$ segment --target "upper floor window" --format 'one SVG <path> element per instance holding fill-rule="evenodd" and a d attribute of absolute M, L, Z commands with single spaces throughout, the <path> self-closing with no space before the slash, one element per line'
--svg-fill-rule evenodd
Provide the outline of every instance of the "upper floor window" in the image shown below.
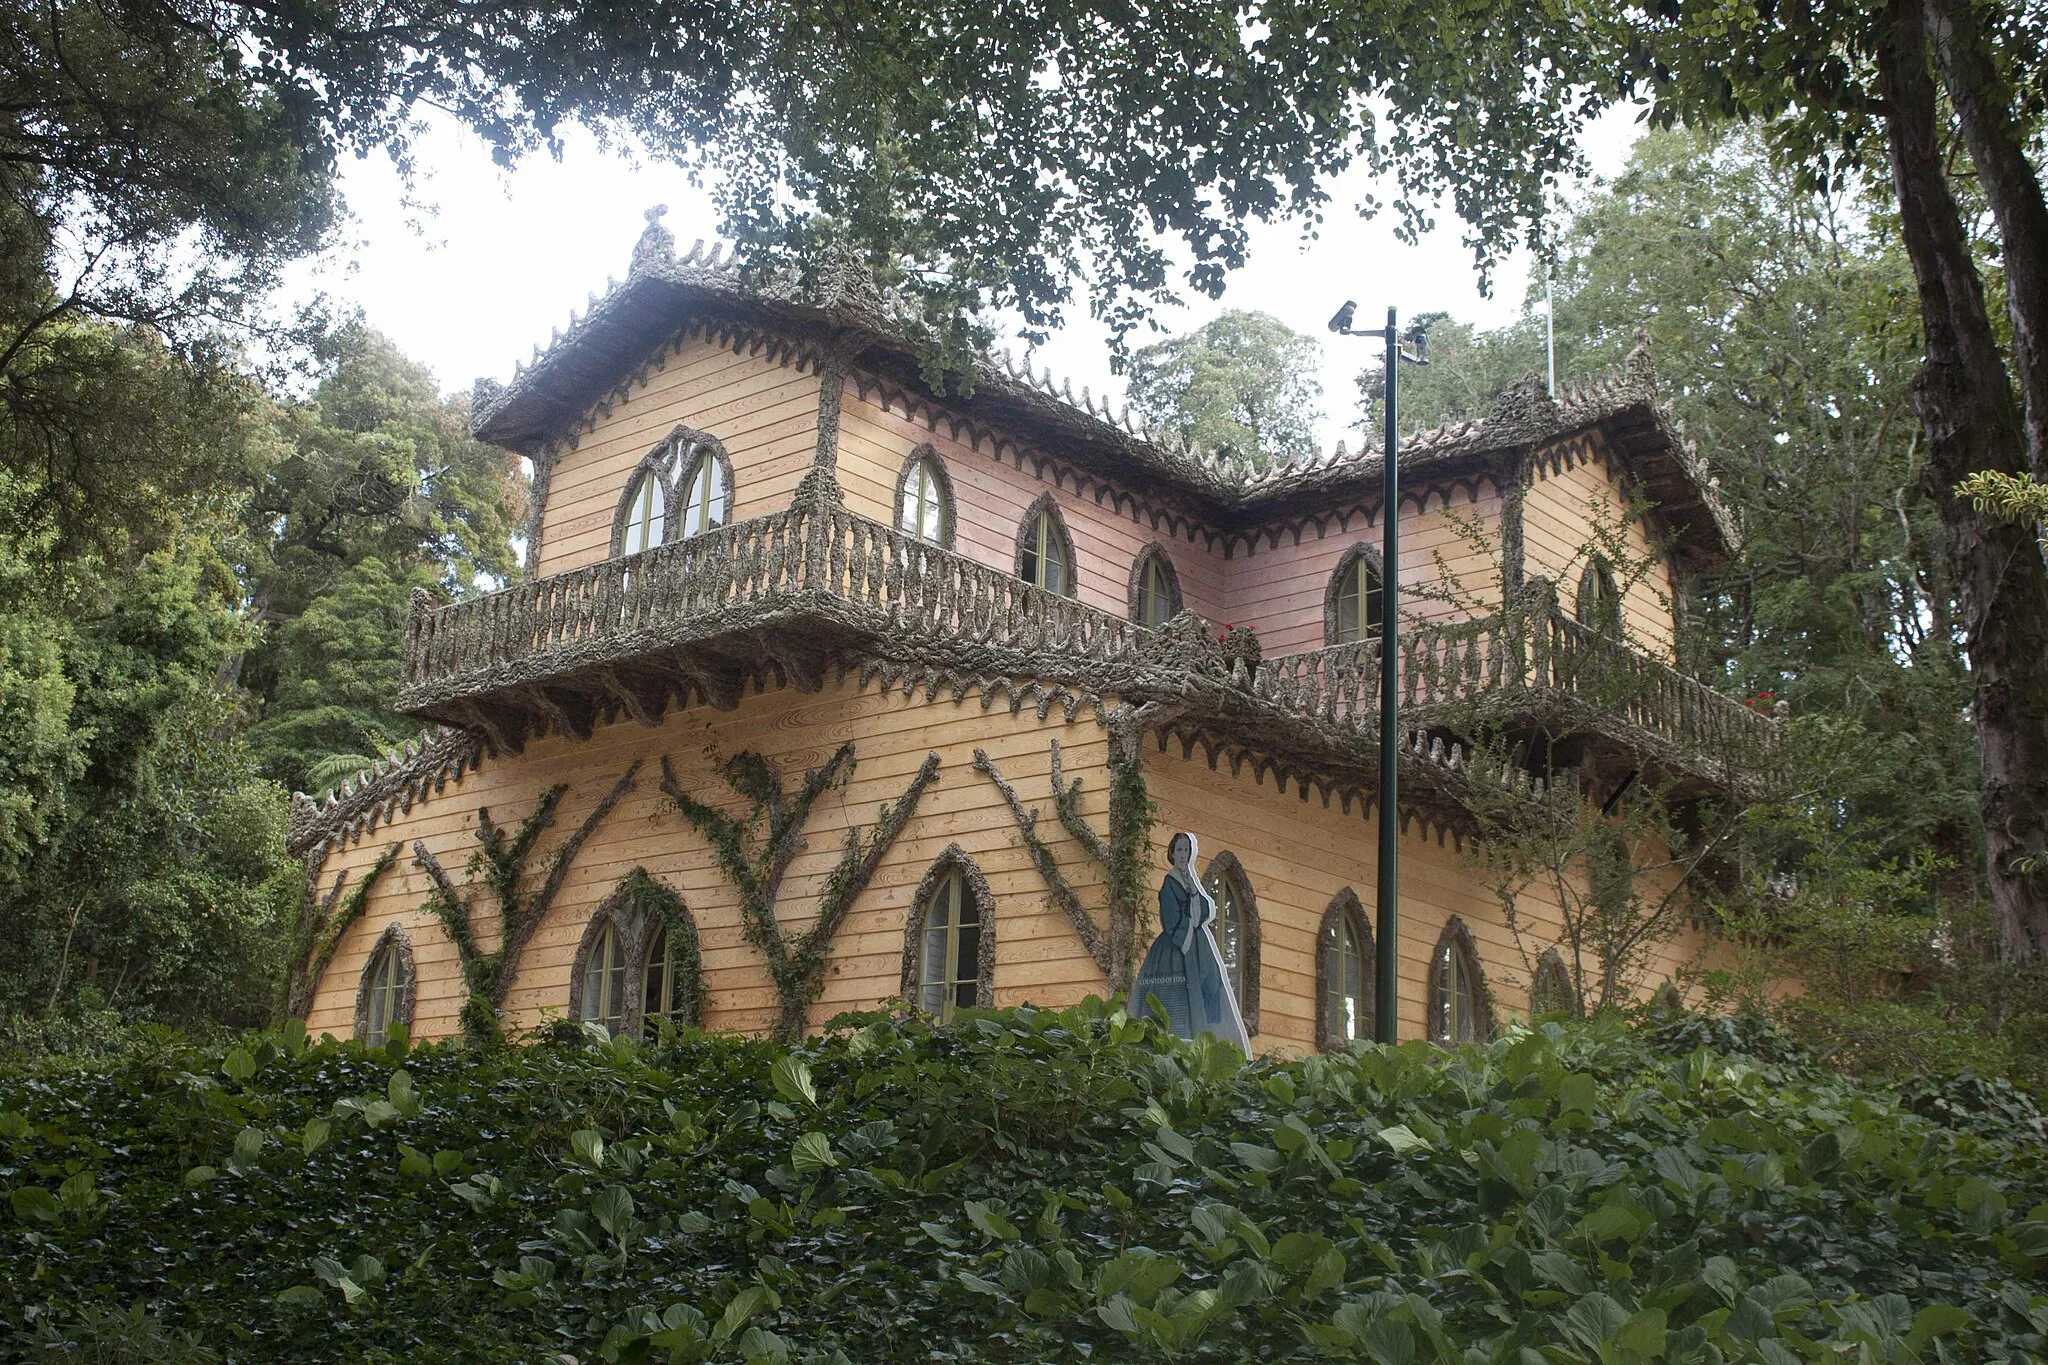
<path fill-rule="evenodd" d="M 1595 555 L 1588 563 L 1582 575 L 1578 591 L 1575 614 L 1578 622 L 1599 631 L 1611 633 L 1618 631 L 1621 623 L 1621 596 L 1613 570 L 1604 558 Z"/>
<path fill-rule="evenodd" d="M 1057 505 L 1048 494 L 1041 497 L 1027 514 L 1020 528 L 1018 544 L 1018 575 L 1046 591 L 1065 596 L 1073 596 L 1075 589 L 1075 569 L 1072 543 Z"/>
<path fill-rule="evenodd" d="M 732 469 L 718 440 L 688 427 L 678 427 L 645 455 L 626 486 L 614 520 L 612 555 L 634 555 L 679 538 L 690 537 L 731 520 Z"/>
<path fill-rule="evenodd" d="M 1460 1044 L 1484 1040 L 1490 1033 L 1485 988 L 1476 953 L 1469 934 L 1461 920 L 1454 918 L 1442 933 L 1432 957 L 1429 974 L 1429 1033 L 1433 1042 Z"/>
<path fill-rule="evenodd" d="M 1352 1041 L 1374 1036 L 1373 940 L 1365 921 L 1363 909 L 1355 894 L 1347 888 L 1339 894 L 1325 913 L 1318 940 L 1318 983 L 1319 987 L 1317 1041 L 1324 1050 L 1342 1049 Z"/>
<path fill-rule="evenodd" d="M 896 525 L 901 532 L 915 539 L 948 548 L 952 544 L 954 515 L 952 487 L 943 463 L 930 445 L 918 447 L 906 462 L 898 480 Z"/>
<path fill-rule="evenodd" d="M 631 491 L 619 551 L 623 555 L 637 554 L 662 543 L 666 499 L 657 471 L 650 469 L 640 474 Z"/>
<path fill-rule="evenodd" d="M 1142 550 L 1134 563 L 1131 612 L 1133 620 L 1149 629 L 1160 629 L 1183 608 L 1176 570 L 1163 548 L 1155 544 Z"/>
<path fill-rule="evenodd" d="M 1326 640 L 1329 645 L 1346 644 L 1379 637 L 1383 634 L 1384 596 L 1377 559 L 1368 548 L 1361 546 L 1351 551 L 1340 564 L 1331 580 L 1326 601 Z"/>
<path fill-rule="evenodd" d="M 681 517 L 680 536 L 687 538 L 727 522 L 730 518 L 731 491 L 729 475 L 720 456 L 711 449 L 698 451 L 685 471 L 680 487 Z"/>

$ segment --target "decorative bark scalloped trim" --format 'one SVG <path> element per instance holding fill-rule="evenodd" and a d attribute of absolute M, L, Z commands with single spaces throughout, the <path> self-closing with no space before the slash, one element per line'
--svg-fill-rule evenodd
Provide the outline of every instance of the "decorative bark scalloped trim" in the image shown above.
<path fill-rule="evenodd" d="M 1454 915 L 1445 926 L 1431 953 L 1426 983 L 1425 1005 L 1428 1036 L 1432 1042 L 1450 1044 L 1447 986 L 1443 970 L 1449 952 L 1459 953 L 1472 982 L 1475 1023 L 1481 1042 L 1494 1036 L 1495 1026 L 1491 996 L 1480 959 L 1468 928 L 1462 918 Z"/>
<path fill-rule="evenodd" d="M 354 1037 L 359 1041 L 368 1039 L 371 995 L 380 955 L 390 951 L 398 954 L 400 972 L 399 995 L 390 1020 L 411 1028 L 416 1010 L 418 979 L 410 941 L 402 926 L 394 922 L 386 926 L 367 958 L 359 983 L 353 1019 Z"/>
<path fill-rule="evenodd" d="M 458 730 L 444 728 L 437 732 L 422 730 L 420 737 L 341 784 L 332 797 L 317 802 L 301 793 L 292 798 L 286 841 L 288 853 L 309 858 L 309 876 L 315 876 L 328 851 L 346 842 L 356 842 L 430 794 L 439 794 L 451 780 L 458 783 L 482 761 L 482 746 L 474 736 Z"/>
<path fill-rule="evenodd" d="M 1220 914 L 1223 888 L 1226 880 L 1235 888 L 1244 917 L 1239 943 L 1239 1007 L 1248 1035 L 1259 1033 L 1259 1013 L 1261 992 L 1262 927 L 1255 892 L 1249 875 L 1233 852 L 1223 849 L 1212 858 L 1204 875 L 1204 882 L 1217 902 Z"/>
<path fill-rule="evenodd" d="M 1362 964 L 1371 964 L 1375 950 L 1375 941 L 1370 922 L 1356 893 L 1348 886 L 1338 892 L 1324 912 L 1319 925 L 1316 942 L 1315 1036 L 1318 1051 L 1337 1051 L 1347 1046 L 1347 1040 L 1338 1036 L 1333 1016 L 1334 1002 L 1338 984 L 1335 980 L 1339 925 L 1346 916 L 1353 918 L 1362 952 Z M 1376 976 L 1369 966 L 1362 969 L 1362 1011 L 1368 1020 L 1376 1016 Z"/>
<path fill-rule="evenodd" d="M 940 509 L 939 546 L 949 550 L 954 549 L 956 526 L 956 503 L 954 486 L 948 468 L 934 446 L 928 442 L 919 445 L 906 457 L 896 477 L 891 525 L 903 531 L 911 476 L 920 464 L 928 466 L 939 493 Z M 906 534 L 916 534 L 916 530 L 905 530 Z"/>
<path fill-rule="evenodd" d="M 914 1008 L 920 1004 L 923 933 L 935 893 L 946 877 L 956 870 L 961 874 L 966 894 L 974 901 L 980 926 L 976 967 L 977 1005 L 986 1008 L 994 1004 L 997 903 L 988 882 L 971 856 L 957 842 L 949 844 L 932 863 L 916 889 L 905 924 L 900 983 L 902 999 Z"/>

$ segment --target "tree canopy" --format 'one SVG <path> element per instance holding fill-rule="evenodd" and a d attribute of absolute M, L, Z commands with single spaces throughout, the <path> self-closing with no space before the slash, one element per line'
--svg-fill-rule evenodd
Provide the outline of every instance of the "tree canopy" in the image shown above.
<path fill-rule="evenodd" d="M 1186 335 L 1144 346 L 1132 356 L 1129 378 L 1130 405 L 1158 434 L 1221 454 L 1240 469 L 1255 473 L 1316 452 L 1315 422 L 1320 418 L 1321 385 L 1316 376 L 1322 345 L 1266 313 L 1230 310 Z"/>

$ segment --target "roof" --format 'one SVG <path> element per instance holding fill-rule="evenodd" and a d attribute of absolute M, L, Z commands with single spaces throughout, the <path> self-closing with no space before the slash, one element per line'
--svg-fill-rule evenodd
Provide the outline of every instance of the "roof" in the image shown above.
<path fill-rule="evenodd" d="M 915 320 L 857 266 L 839 262 L 814 288 L 751 270 L 743 256 L 699 242 L 680 255 L 654 209 L 624 283 L 613 282 L 525 365 L 508 385 L 479 380 L 472 424 L 477 437 L 529 455 L 566 434 L 666 341 L 691 324 L 769 333 L 815 364 L 829 351 L 863 370 L 959 414 L 1017 434 L 1138 493 L 1180 508 L 1219 529 L 1244 529 L 1330 506 L 1333 497 L 1376 499 L 1384 467 L 1378 450 L 1345 450 L 1246 476 L 1220 456 L 1162 436 L 1108 402 L 1009 355 L 984 354 L 966 392 L 938 393 L 924 380 Z M 1672 529 L 1679 551 L 1705 566 L 1724 562 L 1737 542 L 1734 523 L 1670 411 L 1660 402 L 1646 347 L 1639 345 L 1625 365 L 1551 398 L 1534 382 L 1511 388 L 1486 416 L 1411 434 L 1399 448 L 1403 479 L 1445 480 L 1495 470 L 1512 454 L 1598 428 Z"/>

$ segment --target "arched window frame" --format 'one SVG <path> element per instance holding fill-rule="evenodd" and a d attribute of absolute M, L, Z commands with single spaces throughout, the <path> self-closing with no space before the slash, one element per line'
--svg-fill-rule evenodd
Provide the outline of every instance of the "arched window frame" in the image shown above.
<path fill-rule="evenodd" d="M 1619 634 L 1622 626 L 1623 606 L 1620 588 L 1611 564 L 1603 555 L 1591 555 L 1580 577 L 1573 615 L 1578 623 L 1601 633 Z"/>
<path fill-rule="evenodd" d="M 1358 642 L 1340 640 L 1340 605 L 1343 583 L 1354 567 L 1363 562 L 1382 587 L 1381 600 L 1384 613 L 1384 587 L 1385 579 L 1382 558 L 1378 551 L 1369 545 L 1359 543 L 1347 551 L 1330 574 L 1326 584 L 1325 607 L 1325 646 L 1359 642 L 1383 635 L 1383 625 L 1379 632 L 1368 631 L 1365 621 L 1361 621 Z M 1366 613 L 1366 603 L 1360 602 L 1361 617 Z"/>
<path fill-rule="evenodd" d="M 603 926 L 609 924 L 620 940 L 622 961 L 619 1035 L 639 1038 L 645 1028 L 646 965 L 658 929 L 687 935 L 693 960 L 698 954 L 699 937 L 687 906 L 681 906 L 675 925 L 666 925 L 662 917 L 635 904 L 633 881 L 629 877 L 599 904 L 587 922 L 572 965 L 566 1018 L 575 1023 L 582 1020 L 585 978 Z M 701 1025 L 701 989 L 687 996 L 692 1007 L 676 1023 L 680 1026 Z"/>
<path fill-rule="evenodd" d="M 921 464 L 929 468 L 939 499 L 940 521 L 937 541 L 927 541 L 947 550 L 954 548 L 956 527 L 956 506 L 954 486 L 948 468 L 933 444 L 924 443 L 915 448 L 905 459 L 896 481 L 891 527 L 908 536 L 914 533 L 904 530 L 904 519 L 910 495 L 912 477 Z"/>
<path fill-rule="evenodd" d="M 1470 1041 L 1483 1042 L 1492 1038 L 1495 1032 L 1490 992 L 1482 964 L 1469 930 L 1461 917 L 1453 916 L 1442 932 L 1430 955 L 1425 998 L 1429 1039 L 1443 1046 L 1457 1045 L 1450 1035 L 1450 1023 L 1447 999 L 1443 998 L 1448 987 L 1444 967 L 1450 953 L 1458 954 L 1471 980 L 1476 1036 Z"/>
<path fill-rule="evenodd" d="M 977 864 L 958 843 L 952 843 L 937 856 L 918 885 L 906 920 L 901 962 L 900 992 L 903 1000 L 915 1006 L 922 988 L 923 935 L 933 898 L 949 876 L 957 871 L 962 878 L 965 895 L 975 903 L 981 930 L 977 946 L 976 997 L 983 1009 L 993 1004 L 996 932 L 996 903 L 991 888 Z"/>
<path fill-rule="evenodd" d="M 1529 1012 L 1532 1018 L 1553 1013 L 1562 1013 L 1575 1017 L 1580 1014 L 1577 993 L 1573 985 L 1570 972 L 1558 950 L 1553 947 L 1543 953 L 1536 964 L 1530 988 Z M 1546 1007 L 1546 993 L 1556 1000 L 1556 1007 Z"/>
<path fill-rule="evenodd" d="M 370 1031 L 370 1016 L 375 970 L 386 954 L 396 954 L 399 967 L 398 997 L 394 1004 L 391 1019 L 411 1030 L 417 1001 L 417 974 L 409 937 L 399 924 L 391 923 L 382 931 L 365 960 L 360 979 L 354 1015 L 354 1038 L 368 1043 Z"/>
<path fill-rule="evenodd" d="M 1261 970 L 1261 924 L 1255 892 L 1250 878 L 1235 855 L 1226 849 L 1213 857 L 1204 876 L 1204 884 L 1217 902 L 1220 919 L 1223 889 L 1227 881 L 1235 888 L 1244 919 L 1239 949 L 1239 974 L 1241 981 L 1238 1003 L 1248 1036 L 1259 1033 Z"/>
<path fill-rule="evenodd" d="M 731 463 L 720 440 L 708 433 L 685 424 L 679 425 L 648 450 L 626 481 L 614 517 L 610 548 L 611 558 L 621 557 L 636 490 L 640 488 L 643 476 L 653 476 L 661 489 L 664 507 L 662 532 L 659 544 L 669 544 L 683 538 L 680 531 L 682 509 L 681 488 L 685 475 L 700 457 L 714 461 L 726 491 L 725 521 L 729 522 L 737 493 Z"/>
<path fill-rule="evenodd" d="M 1129 618 L 1135 623 L 1150 628 L 1142 610 L 1143 585 L 1147 569 L 1155 564 L 1163 571 L 1168 600 L 1167 620 L 1179 614 L 1184 608 L 1181 586 L 1176 567 L 1171 556 L 1162 544 L 1154 542 L 1144 547 L 1134 559 L 1128 585 Z"/>
<path fill-rule="evenodd" d="M 1040 515 L 1048 518 L 1051 533 L 1057 538 L 1067 567 L 1067 583 L 1059 595 L 1072 599 L 1078 596 L 1078 564 L 1075 557 L 1073 542 L 1063 514 L 1056 500 L 1048 491 L 1033 502 L 1020 520 L 1017 533 L 1014 573 L 1028 582 L 1033 580 L 1025 571 L 1024 557 L 1028 550 L 1036 552 L 1036 536 L 1033 529 Z"/>
<path fill-rule="evenodd" d="M 1320 921 L 1316 943 L 1315 1038 L 1320 1051 L 1341 1051 L 1349 1045 L 1333 1026 L 1330 1003 L 1337 986 L 1338 929 L 1346 915 L 1353 918 L 1361 946 L 1363 969 L 1361 973 L 1362 992 L 1361 1011 L 1366 1024 L 1362 1036 L 1370 1039 L 1376 1007 L 1376 975 L 1373 969 L 1375 946 L 1372 926 L 1356 893 L 1347 886 L 1334 897 Z"/>

